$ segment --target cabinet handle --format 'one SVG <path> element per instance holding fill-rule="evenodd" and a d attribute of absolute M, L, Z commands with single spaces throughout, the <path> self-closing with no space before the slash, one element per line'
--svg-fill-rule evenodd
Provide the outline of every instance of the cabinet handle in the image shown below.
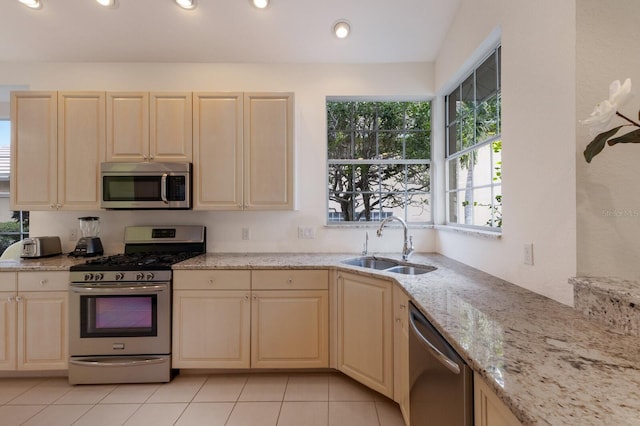
<path fill-rule="evenodd" d="M 400 308 L 402 309 L 406 309 L 406 304 L 400 304 Z"/>

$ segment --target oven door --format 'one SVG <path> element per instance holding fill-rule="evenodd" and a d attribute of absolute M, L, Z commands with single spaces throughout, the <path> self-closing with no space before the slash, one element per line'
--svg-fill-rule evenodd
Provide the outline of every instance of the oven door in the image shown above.
<path fill-rule="evenodd" d="M 133 283 L 101 284 L 97 285 L 72 283 L 70 287 L 69 314 L 69 350 L 71 356 L 109 355 L 170 354 L 171 345 L 170 333 L 171 313 L 171 293 L 169 281 L 159 283 Z"/>

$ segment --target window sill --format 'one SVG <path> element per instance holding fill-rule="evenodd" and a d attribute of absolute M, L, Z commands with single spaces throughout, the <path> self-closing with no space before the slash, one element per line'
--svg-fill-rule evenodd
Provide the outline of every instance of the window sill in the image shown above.
<path fill-rule="evenodd" d="M 352 223 L 343 223 L 338 222 L 334 223 L 325 224 L 323 228 L 330 229 L 376 229 L 380 227 L 381 222 L 364 222 L 360 223 L 356 222 Z M 408 226 L 409 229 L 433 229 L 434 227 L 433 223 L 414 223 L 416 224 L 409 223 Z M 396 222 L 392 222 L 387 226 L 393 227 L 397 225 L 399 228 L 399 224 Z"/>
<path fill-rule="evenodd" d="M 501 231 L 491 231 L 479 229 L 471 228 L 461 227 L 450 225 L 433 225 L 434 229 L 441 231 L 452 232 L 472 236 L 486 239 L 497 240 L 501 239 L 502 235 Z"/>

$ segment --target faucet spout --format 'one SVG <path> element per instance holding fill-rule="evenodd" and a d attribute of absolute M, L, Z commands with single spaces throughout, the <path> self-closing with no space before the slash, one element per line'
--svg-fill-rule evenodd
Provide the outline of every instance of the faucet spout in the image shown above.
<path fill-rule="evenodd" d="M 403 260 L 408 260 L 409 257 L 414 250 L 412 239 L 412 236 L 408 236 L 408 227 L 405 221 L 401 218 L 397 216 L 390 216 L 384 219 L 377 231 L 377 236 L 380 237 L 382 236 L 382 231 L 388 222 L 392 221 L 396 221 L 400 222 L 403 227 L 404 235 L 403 241 L 402 256 Z"/>

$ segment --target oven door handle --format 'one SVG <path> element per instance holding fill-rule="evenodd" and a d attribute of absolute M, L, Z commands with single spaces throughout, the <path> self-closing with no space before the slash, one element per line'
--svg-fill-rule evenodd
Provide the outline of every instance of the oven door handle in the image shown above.
<path fill-rule="evenodd" d="M 167 188 L 167 183 L 168 173 L 167 175 L 166 173 L 162 175 L 161 180 L 161 197 L 162 201 L 166 204 L 170 204 L 167 198 L 167 192 L 168 186 Z"/>
<path fill-rule="evenodd" d="M 155 293 L 168 290 L 168 285 L 156 285 L 134 286 L 111 285 L 91 286 L 83 286 L 71 285 L 70 290 L 75 293 L 84 294 L 109 294 L 118 293 L 123 294 L 123 292 L 148 293 Z"/>
<path fill-rule="evenodd" d="M 84 360 L 77 360 L 71 359 L 68 363 L 81 366 L 102 367 L 123 367 L 132 366 L 147 365 L 160 364 L 166 362 L 166 359 L 160 358 L 146 358 L 144 359 L 127 359 L 119 361 L 114 360 L 110 359 L 109 360 L 103 359 L 97 359 L 82 361 Z"/>

